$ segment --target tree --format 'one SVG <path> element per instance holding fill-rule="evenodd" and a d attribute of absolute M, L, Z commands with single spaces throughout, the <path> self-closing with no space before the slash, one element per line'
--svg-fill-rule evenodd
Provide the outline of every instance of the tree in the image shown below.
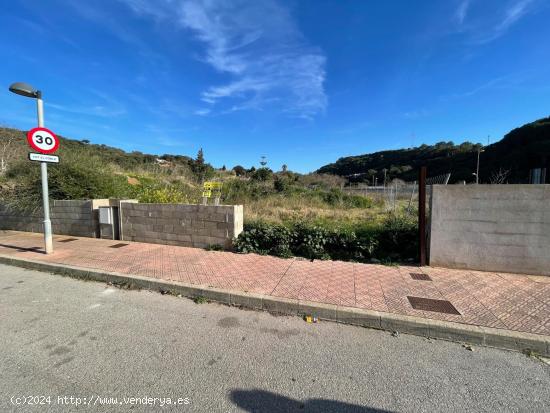
<path fill-rule="evenodd" d="M 197 154 L 197 156 L 193 163 L 192 169 L 199 179 L 199 181 L 203 181 L 205 178 L 206 173 L 208 169 L 208 167 L 205 163 L 203 150 L 204 149 L 200 148 Z"/>
<path fill-rule="evenodd" d="M 198 164 L 204 164 L 204 155 L 202 147 L 201 147 L 198 152 L 197 154 L 196 161 L 194 161 Z"/>
<path fill-rule="evenodd" d="M 285 172 L 285 174 L 288 170 L 288 166 L 285 164 L 283 164 L 282 167 L 282 172 Z"/>
<path fill-rule="evenodd" d="M 272 170 L 268 168 L 264 167 L 260 168 L 253 173 L 252 175 L 252 179 L 254 180 L 261 181 L 265 181 L 269 180 L 272 176 Z"/>
<path fill-rule="evenodd" d="M 233 167 L 233 171 L 235 172 L 236 176 L 242 176 L 246 175 L 246 170 L 243 166 L 239 165 L 235 165 L 237 166 Z"/>
<path fill-rule="evenodd" d="M 222 171 L 226 171 L 226 167 L 224 164 L 221 169 Z"/>

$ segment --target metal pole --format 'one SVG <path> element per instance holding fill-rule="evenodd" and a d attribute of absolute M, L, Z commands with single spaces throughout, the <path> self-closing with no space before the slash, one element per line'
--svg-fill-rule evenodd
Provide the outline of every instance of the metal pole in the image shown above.
<path fill-rule="evenodd" d="M 47 177 L 47 162 L 41 162 L 41 171 L 42 193 L 43 202 L 44 222 L 43 220 L 44 228 L 45 251 L 47 255 L 53 252 L 52 230 L 51 226 L 49 204 L 48 178 Z M 37 105 L 38 127 L 44 127 L 44 121 L 43 104 L 41 92 L 38 90 L 36 99 Z"/>
<path fill-rule="evenodd" d="M 477 158 L 477 162 L 476 179 L 476 184 L 479 184 L 479 172 L 480 154 L 481 150 L 482 149 L 478 148 Z"/>
<path fill-rule="evenodd" d="M 425 166 L 422 166 L 420 170 L 419 177 L 419 204 L 418 208 L 419 228 L 419 256 L 420 266 L 424 266 L 427 264 L 426 243 L 426 180 L 427 170 Z"/>

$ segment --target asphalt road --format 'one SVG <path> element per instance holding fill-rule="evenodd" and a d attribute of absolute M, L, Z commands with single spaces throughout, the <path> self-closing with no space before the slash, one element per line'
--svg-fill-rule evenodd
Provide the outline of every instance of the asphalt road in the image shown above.
<path fill-rule="evenodd" d="M 116 411 L 275 412 L 492 411 L 548 411 L 550 404 L 550 365 L 518 353 L 477 347 L 470 352 L 459 344 L 404 335 L 396 337 L 384 332 L 326 322 L 308 324 L 296 317 L 280 317 L 213 304 L 196 304 L 190 300 L 146 291 L 126 291 L 95 282 L 86 282 L 49 274 L 0 265 L 0 411 Z"/>

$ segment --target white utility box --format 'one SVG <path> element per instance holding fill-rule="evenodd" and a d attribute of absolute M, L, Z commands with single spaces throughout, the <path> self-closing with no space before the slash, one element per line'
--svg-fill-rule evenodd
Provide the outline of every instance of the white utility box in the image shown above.
<path fill-rule="evenodd" d="M 111 225 L 113 224 L 112 211 L 112 207 L 99 207 L 99 223 L 102 224 L 106 224 Z"/>

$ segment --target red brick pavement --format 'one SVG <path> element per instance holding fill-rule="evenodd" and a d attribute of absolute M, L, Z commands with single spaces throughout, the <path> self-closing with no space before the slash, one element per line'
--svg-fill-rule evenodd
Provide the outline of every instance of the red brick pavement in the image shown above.
<path fill-rule="evenodd" d="M 335 261 L 310 261 L 298 259 L 283 259 L 267 256 L 237 254 L 155 244 L 135 243 L 119 248 L 108 247 L 121 242 L 78 237 L 78 240 L 61 244 L 60 240 L 76 237 L 54 236 L 54 254 L 48 255 L 42 254 L 42 234 L 8 231 L 0 231 L 0 254 L 30 259 L 183 282 L 198 285 L 334 304 L 468 324 L 550 335 L 550 277 L 473 271 L 428 267 L 405 266 L 393 267 Z M 415 296 L 450 301 L 461 315 L 454 315 L 413 309 L 406 296 Z M 410 272 L 427 274 L 433 281 L 419 281 L 411 278 Z"/>

